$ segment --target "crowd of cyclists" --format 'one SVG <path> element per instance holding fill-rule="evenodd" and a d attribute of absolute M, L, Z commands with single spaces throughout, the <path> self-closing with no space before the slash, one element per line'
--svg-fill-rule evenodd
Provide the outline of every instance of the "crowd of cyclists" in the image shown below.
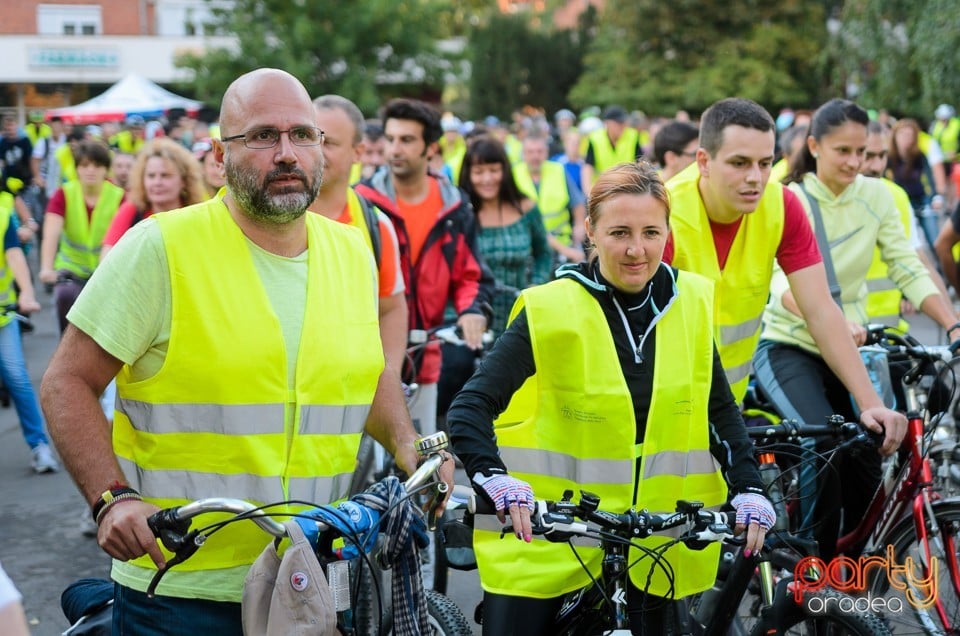
<path fill-rule="evenodd" d="M 123 275 L 122 267 L 142 267 L 164 249 L 132 255 L 125 236 L 167 232 L 189 246 L 201 246 L 171 209 L 243 209 L 260 229 L 279 222 L 254 215 L 294 181 L 310 182 L 305 154 L 319 149 L 322 176 L 301 210 L 356 228 L 373 267 L 383 374 L 357 362 L 357 374 L 371 389 L 310 398 L 349 413 L 354 398 L 377 410 L 408 409 L 383 386 L 400 381 L 409 331 L 456 321 L 468 349 L 480 349 L 485 330 L 498 338 L 475 373 L 431 342 L 417 367 L 418 390 L 408 420 L 420 434 L 434 433 L 445 417 L 456 454 L 476 492 L 512 522 L 517 541 L 499 540 L 500 522 L 478 519 L 474 539 L 484 597 L 484 634 L 543 634 L 567 592 L 587 584 L 601 554 L 584 548 L 581 563 L 567 549 L 531 536 L 530 515 L 535 497 L 557 498 L 566 488 L 599 492 L 606 507 L 669 509 L 678 498 L 734 507 L 747 552 L 759 551 L 776 517 L 764 490 L 740 412 L 751 379 L 781 416 L 815 423 L 834 413 L 862 423 L 884 437 L 879 454 L 847 458 L 839 474 L 819 472 L 806 487 L 833 493 L 803 511 L 804 525 L 828 559 L 844 526 L 861 518 L 864 496 L 879 484 L 881 457 L 897 451 L 907 420 L 880 397 L 859 356 L 869 322 L 897 323 L 905 313 L 921 310 L 942 326 L 951 341 L 960 337 L 960 323 L 948 290 L 958 279 L 954 247 L 960 240 L 959 118 L 949 104 L 938 107 L 928 128 L 836 98 L 811 111 L 782 110 L 776 118 L 750 99 L 721 99 L 694 121 L 684 112 L 654 120 L 616 105 L 580 114 L 524 109 L 506 123 L 493 116 L 473 123 L 414 99 L 392 99 L 371 119 L 343 96 L 318 96 L 305 120 L 302 110 L 272 119 L 238 88 L 227 121 L 206 123 L 179 112 L 149 123 L 136 114 L 122 122 L 80 127 L 32 113 L 23 129 L 10 115 L 3 119 L 0 225 L 5 231 L 0 296 L 24 314 L 39 310 L 33 285 L 51 288 L 61 334 L 87 332 L 116 363 L 124 406 L 113 444 L 126 478 L 97 484 L 66 462 L 95 513 L 91 532 L 120 563 L 113 571 L 134 606 L 147 609 L 140 572 L 162 564 L 158 550 L 117 545 L 124 501 L 165 502 L 147 476 L 164 462 L 138 454 L 131 399 L 150 405 L 151 419 L 191 393 L 180 383 L 169 398 L 144 380 L 168 374 L 163 360 L 209 366 L 149 337 L 113 343 L 95 313 L 122 295 L 143 331 L 181 337 L 204 312 L 226 319 L 234 305 L 213 306 L 243 296 L 238 286 L 162 279 L 163 267 L 198 270 L 174 259 L 152 274 Z M 709 588 L 716 578 L 719 546 L 700 551 L 677 545 L 665 553 L 677 576 L 667 582 L 638 569 L 628 595 L 633 633 L 670 632 L 672 615 L 660 598 L 688 596 Z M 25 366 L 15 315 L 0 316 L 0 374 L 13 399 L 37 474 L 59 470 Z M 241 148 L 253 158 L 271 156 L 276 177 L 224 166 L 227 149 Z M 298 311 L 317 312 L 302 282 L 279 281 L 284 269 L 265 274 L 257 263 L 259 278 L 301 298 Z M 196 314 L 152 300 L 153 285 L 196 302 Z M 114 422 L 116 389 L 95 383 L 108 427 Z M 238 600 L 201 584 L 197 598 L 233 605 Z M 235 388 L 197 393 L 210 403 L 241 397 Z M 104 262 L 121 288 L 89 283 Z M 248 565 L 211 551 L 210 570 Z M 297 342 L 282 319 L 276 340 L 296 351 Z M 253 79 L 292 90 L 288 76 L 254 75 Z M 190 599 L 194 579 L 186 572 L 173 595 Z M 357 302 L 365 272 L 351 271 L 351 302 Z M 193 258 L 236 257 L 233 245 Z M 60 455 L 74 455 L 62 433 L 53 435 Z M 305 334 L 299 350 L 324 354 Z M 169 425 L 149 420 L 165 432 L 179 430 L 178 414 Z M 240 373 L 224 369 L 225 382 L 240 382 Z M 239 470 L 268 471 L 251 460 Z M 35 274 L 23 253 L 36 251 Z M 185 256 L 168 245 L 166 260 Z M 362 316 L 345 308 L 335 318 Z M 185 439 L 169 448 L 186 453 Z M 338 440 L 340 453 L 356 447 Z"/>

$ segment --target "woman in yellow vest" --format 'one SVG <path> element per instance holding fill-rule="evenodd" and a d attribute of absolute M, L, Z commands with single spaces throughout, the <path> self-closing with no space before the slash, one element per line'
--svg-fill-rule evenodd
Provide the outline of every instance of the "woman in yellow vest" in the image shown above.
<path fill-rule="evenodd" d="M 80 143 L 74 153 L 77 179 L 66 183 L 55 193 L 48 204 L 44 219 L 40 259 L 39 280 L 49 285 L 55 284 L 55 299 L 61 335 L 66 328 L 66 314 L 98 264 L 102 240 L 124 197 L 124 190 L 106 180 L 111 162 L 110 149 L 100 141 L 85 141 Z"/>
<path fill-rule="evenodd" d="M 712 335 L 712 283 L 695 274 L 673 269 L 660 261 L 668 236 L 669 199 L 662 181 L 649 164 L 621 163 L 601 175 L 591 193 L 585 231 L 595 250 L 590 262 L 562 266 L 555 281 L 525 290 L 513 310 L 513 321 L 453 403 L 447 418 L 455 448 L 478 493 L 494 505 L 502 522 L 508 512 L 519 540 L 499 540 L 499 528 L 492 518 L 478 516 L 474 540 L 484 594 L 483 634 L 547 634 L 566 594 L 590 584 L 590 578 L 569 546 L 531 537 L 530 515 L 535 491 L 540 498 L 557 499 L 566 488 L 597 492 L 605 509 L 624 510 L 636 506 L 660 511 L 673 510 L 678 499 L 698 500 L 713 508 L 725 503 L 727 495 L 722 469 L 734 495 L 738 532 L 747 529 L 746 551 L 756 551 L 774 520 L 773 508 L 764 496 L 751 445 L 722 368 Z M 643 559 L 631 569 L 628 597 L 632 633 L 668 633 L 674 608 L 663 597 L 681 598 L 709 588 L 715 580 L 719 546 L 693 552 L 680 544 L 664 552 L 675 574 L 672 583 L 656 568 L 648 584 L 649 561 Z M 601 553 L 595 547 L 576 550 L 592 576 L 599 574 Z M 655 536 L 643 541 L 648 548 L 664 545 L 669 538 Z"/>

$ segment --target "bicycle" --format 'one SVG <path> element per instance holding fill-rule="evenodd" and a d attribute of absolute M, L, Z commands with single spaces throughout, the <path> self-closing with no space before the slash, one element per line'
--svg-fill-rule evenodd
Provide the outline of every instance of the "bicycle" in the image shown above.
<path fill-rule="evenodd" d="M 775 454 L 802 458 L 801 452 L 791 452 L 800 447 L 802 440 L 826 438 L 838 441 L 836 451 L 862 447 L 863 452 L 876 452 L 881 436 L 833 415 L 823 424 L 802 424 L 792 420 L 783 420 L 775 425 L 747 427 L 747 433 L 755 445 L 761 477 L 777 516 L 776 525 L 767 533 L 764 552 L 759 556 L 756 570 L 745 564 L 735 545 L 725 546 L 718 579 L 722 586 L 719 592 L 711 590 L 708 606 L 718 608 L 714 614 L 700 609 L 699 616 L 708 634 L 722 634 L 728 625 L 734 634 L 755 634 L 763 615 L 772 616 L 775 623 L 780 623 L 785 612 L 816 622 L 821 616 L 828 616 L 855 633 L 885 633 L 888 629 L 881 614 L 863 614 L 855 624 L 848 624 L 852 615 L 841 606 L 840 601 L 855 606 L 856 598 L 841 593 L 831 585 L 822 571 L 804 567 L 820 554 L 816 541 L 790 532 L 798 524 L 799 506 L 799 473 L 802 461 L 782 470 L 776 461 Z M 777 593 L 787 597 L 778 604 Z"/>
<path fill-rule="evenodd" d="M 402 380 L 408 406 L 417 398 L 419 386 L 416 381 L 419 359 L 427 345 L 431 343 L 448 343 L 463 346 L 462 334 L 456 325 L 441 325 L 427 330 L 411 330 Z M 350 494 L 360 492 L 388 475 L 400 476 L 402 472 L 395 464 L 391 455 L 379 444 L 369 436 L 363 435 L 357 457 L 357 465 L 350 487 Z M 448 573 L 442 541 L 434 540 L 434 535 L 437 530 L 442 533 L 445 519 L 441 518 L 430 524 L 431 544 L 429 548 L 421 553 L 424 581 L 426 587 L 442 594 L 447 593 Z M 485 346 L 493 341 L 492 333 L 488 331 L 482 336 Z"/>
<path fill-rule="evenodd" d="M 675 513 L 654 514 L 644 510 L 621 513 L 601 509 L 599 497 L 583 491 L 578 502 L 572 501 L 572 492 L 566 491 L 559 502 L 537 501 L 531 520 L 535 532 L 551 541 L 568 542 L 577 537 L 598 540 L 604 554 L 601 573 L 590 586 L 567 594 L 548 633 L 568 636 L 629 635 L 626 593 L 629 571 L 647 555 L 654 559 L 653 567 L 670 567 L 658 557 L 665 545 L 655 551 L 645 550 L 633 542 L 656 533 L 681 528 L 680 534 L 672 543 L 682 541 L 691 547 L 717 541 L 733 544 L 743 541 L 734 539 L 726 513 L 704 510 L 701 502 L 678 501 Z M 889 633 L 877 616 L 849 616 L 833 613 L 822 616 L 813 616 L 795 603 L 786 578 L 774 586 L 770 561 L 764 556 L 744 557 L 741 552 L 732 558 L 723 584 L 713 588 L 708 602 L 702 594 L 681 617 L 683 632 L 717 636 L 736 633 L 735 611 L 745 594 L 757 567 L 768 584 L 765 609 L 748 633 L 758 636 L 770 633 L 782 633 L 797 625 L 819 632 L 825 627 L 840 628 L 841 633 L 884 636 Z M 477 509 L 477 499 L 471 488 L 455 485 L 452 507 L 466 510 L 467 524 L 471 514 L 493 514 L 491 510 Z M 844 598 L 839 592 L 828 589 L 808 593 L 804 598 Z M 630 562 L 627 553 L 629 546 L 640 550 L 644 555 Z"/>
<path fill-rule="evenodd" d="M 882 325 L 869 325 L 867 343 L 882 346 L 893 357 L 906 359 L 910 363 L 902 378 L 908 428 L 899 453 L 890 457 L 884 467 L 881 483 L 873 495 L 864 516 L 853 530 L 838 539 L 838 572 L 845 566 L 853 570 L 857 558 L 875 559 L 874 564 L 884 562 L 891 568 L 909 564 L 918 566 L 919 572 L 912 581 L 893 579 L 874 569 L 858 589 L 870 597 L 888 596 L 886 618 L 898 633 L 960 634 L 960 500 L 944 500 L 937 489 L 934 469 L 929 457 L 937 421 L 926 417 L 922 403 L 924 376 L 937 373 L 937 365 L 951 360 L 956 354 L 956 347 L 923 347 L 912 338 Z M 761 433 L 769 441 L 783 441 L 810 433 L 802 427 L 793 431 L 790 423 L 783 426 L 770 426 Z M 788 497 L 787 512 L 796 501 L 796 479 L 786 482 L 781 478 L 779 486 Z M 921 603 L 931 586 L 935 586 L 936 597 L 931 604 Z M 830 564 L 810 562 L 823 575 Z M 890 608 L 894 599 L 900 611 Z M 929 581 L 925 589 L 921 581 Z"/>
<path fill-rule="evenodd" d="M 149 518 L 148 523 L 153 532 L 173 555 L 164 569 L 158 571 L 148 589 L 148 594 L 153 594 L 165 573 L 200 549 L 208 536 L 226 524 L 248 519 L 277 539 L 288 536 L 286 527 L 272 517 L 294 518 L 305 513 L 270 512 L 271 508 L 290 505 L 313 506 L 310 502 L 279 502 L 258 507 L 246 501 L 226 498 L 207 498 L 159 511 Z M 341 559 L 341 554 L 318 548 L 317 554 L 325 568 L 336 605 L 338 627 L 344 635 L 391 634 L 393 615 L 388 611 L 382 611 L 382 591 L 376 579 L 362 574 L 374 568 L 363 551 L 352 569 L 349 561 Z M 406 495 L 401 503 L 409 506 L 408 497 L 425 490 L 437 497 L 446 493 L 446 484 L 439 479 L 438 471 L 444 459 L 440 452 L 447 445 L 446 434 L 438 433 L 417 440 L 417 449 L 423 458 L 422 465 L 402 484 Z M 432 590 L 425 590 L 429 626 L 435 635 L 466 636 L 471 634 L 470 628 L 456 604 L 443 595 Z M 362 551 L 370 548 L 367 537 L 344 531 L 341 526 L 327 523 L 314 516 L 308 517 L 317 523 L 324 546 L 339 536 Z M 191 529 L 191 519 L 200 515 L 213 512 L 230 513 L 234 516 L 197 529 Z M 394 506 L 384 512 L 384 519 L 395 510 Z M 377 559 L 379 567 L 385 567 L 382 557 Z"/>

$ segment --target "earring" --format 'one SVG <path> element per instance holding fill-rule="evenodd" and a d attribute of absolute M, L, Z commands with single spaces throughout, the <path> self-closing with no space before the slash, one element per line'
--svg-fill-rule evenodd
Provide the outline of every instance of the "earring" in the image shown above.
<path fill-rule="evenodd" d="M 819 157 L 819 153 L 813 153 L 812 155 L 814 159 L 818 159 Z"/>

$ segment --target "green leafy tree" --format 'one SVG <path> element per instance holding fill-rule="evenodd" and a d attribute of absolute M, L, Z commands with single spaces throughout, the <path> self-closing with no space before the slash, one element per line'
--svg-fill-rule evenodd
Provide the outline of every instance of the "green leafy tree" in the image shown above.
<path fill-rule="evenodd" d="M 532 26 L 530 13 L 519 13 L 511 15 L 496 14 L 489 17 L 489 21 L 474 28 L 471 33 L 468 47 L 471 65 L 470 88 L 471 117 L 478 118 L 492 114 L 505 117 L 514 110 L 526 105 L 541 107 L 549 114 L 569 105 L 566 96 L 581 73 L 586 36 L 584 30 L 549 30 Z"/>
<path fill-rule="evenodd" d="M 585 71 L 569 96 L 577 107 L 615 103 L 657 114 L 670 114 L 681 108 L 700 112 L 717 99 L 735 95 L 754 99 L 772 110 L 784 105 L 803 106 L 815 104 L 821 91 L 820 52 L 826 39 L 825 4 L 799 0 L 782 0 L 773 4 L 751 0 L 677 0 L 667 3 L 656 0 L 609 0 L 599 19 L 598 31 L 585 60 Z"/>
<path fill-rule="evenodd" d="M 866 106 L 886 108 L 894 112 L 928 119 L 938 103 L 955 101 L 960 92 L 960 31 L 955 0 L 847 0 L 841 14 L 841 22 L 832 43 L 836 52 L 835 81 L 848 87 L 850 95 Z"/>
<path fill-rule="evenodd" d="M 213 8 L 214 31 L 237 37 L 237 48 L 213 48 L 200 56 L 186 55 L 178 63 L 195 71 L 195 80 L 188 86 L 201 100 L 218 104 L 230 82 L 242 73 L 262 66 L 285 69 L 303 81 L 312 96 L 334 92 L 349 97 L 367 114 L 373 114 L 382 102 L 384 87 L 391 86 L 394 92 L 438 91 L 446 63 L 434 48 L 435 34 L 441 22 L 437 17 L 450 6 L 433 0 L 351 0 L 347 2 L 321 2 L 309 0 L 236 0 L 229 9 Z"/>

